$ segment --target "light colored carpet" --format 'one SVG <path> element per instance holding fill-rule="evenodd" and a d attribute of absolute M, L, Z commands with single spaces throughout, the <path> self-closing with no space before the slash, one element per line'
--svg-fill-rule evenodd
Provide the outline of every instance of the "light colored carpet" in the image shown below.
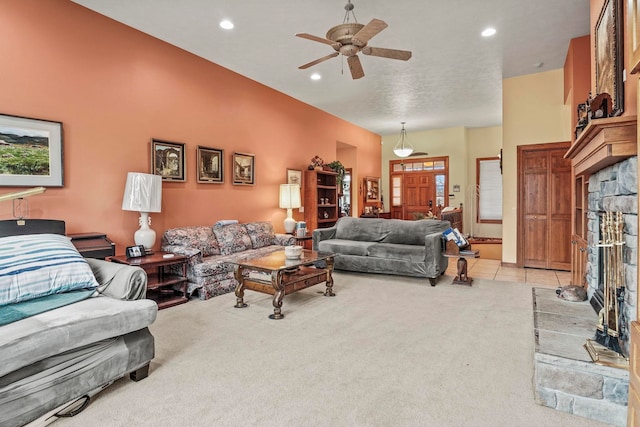
<path fill-rule="evenodd" d="M 234 309 L 235 295 L 228 294 L 205 301 L 192 300 L 186 304 L 160 311 L 151 329 L 156 341 L 156 354 L 149 377 L 138 383 L 123 378 L 95 397 L 90 406 L 78 417 L 56 421 L 56 427 L 87 426 L 397 426 L 603 426 L 603 424 L 536 405 L 532 389 L 534 340 L 531 285 L 476 279 L 472 287 L 451 284 L 451 276 L 446 276 L 433 288 L 426 280 L 389 276 L 336 272 L 333 298 L 322 296 L 323 284 L 285 297 L 283 307 L 284 319 L 275 321 L 266 318 L 272 311 L 271 296 L 246 290 L 247 309 Z"/>

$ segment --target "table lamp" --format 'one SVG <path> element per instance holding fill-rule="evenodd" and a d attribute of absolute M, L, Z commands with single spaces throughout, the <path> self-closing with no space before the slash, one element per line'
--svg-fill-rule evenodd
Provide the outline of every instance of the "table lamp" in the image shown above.
<path fill-rule="evenodd" d="M 122 210 L 136 211 L 140 213 L 139 223 L 140 227 L 135 233 L 134 238 L 135 244 L 144 246 L 146 252 L 152 252 L 156 239 L 156 232 L 150 228 L 151 220 L 149 216 L 150 212 L 161 212 L 162 186 L 162 177 L 157 175 L 133 172 L 129 172 L 127 176 L 122 206 Z"/>
<path fill-rule="evenodd" d="M 284 221 L 284 228 L 286 233 L 292 234 L 294 230 L 296 222 L 292 217 L 292 208 L 301 208 L 301 203 L 300 186 L 297 184 L 281 184 L 280 187 L 279 208 L 287 209 L 287 216 Z"/>

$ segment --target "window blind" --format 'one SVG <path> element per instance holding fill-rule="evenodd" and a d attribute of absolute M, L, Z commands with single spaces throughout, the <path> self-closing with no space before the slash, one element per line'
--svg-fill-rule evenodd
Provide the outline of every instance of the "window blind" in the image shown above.
<path fill-rule="evenodd" d="M 502 221 L 502 178 L 499 159 L 479 160 L 478 194 L 478 221 Z"/>

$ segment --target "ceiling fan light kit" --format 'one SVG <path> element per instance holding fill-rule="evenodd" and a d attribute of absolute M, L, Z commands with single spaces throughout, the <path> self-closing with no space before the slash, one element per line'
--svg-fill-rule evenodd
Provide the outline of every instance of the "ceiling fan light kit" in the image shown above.
<path fill-rule="evenodd" d="M 404 125 L 405 125 L 405 122 L 401 122 L 402 124 L 401 134 L 400 138 L 395 146 L 394 145 L 393 151 L 395 155 L 401 158 L 409 157 L 413 152 L 414 148 L 408 140 L 408 139 Z"/>
<path fill-rule="evenodd" d="M 412 52 L 402 50 L 372 47 L 368 45 L 368 41 L 388 26 L 383 20 L 373 19 L 366 25 L 357 23 L 351 2 L 349 1 L 344 7 L 346 11 L 343 23 L 329 29 L 325 38 L 320 37 L 305 33 L 299 33 L 295 36 L 330 45 L 336 52 L 300 66 L 299 69 L 305 69 L 342 54 L 347 57 L 347 61 L 353 79 L 358 79 L 364 77 L 364 72 L 359 58 L 357 54 L 361 52 L 366 55 L 406 61 L 411 58 Z M 350 13 L 355 22 L 349 22 Z"/>

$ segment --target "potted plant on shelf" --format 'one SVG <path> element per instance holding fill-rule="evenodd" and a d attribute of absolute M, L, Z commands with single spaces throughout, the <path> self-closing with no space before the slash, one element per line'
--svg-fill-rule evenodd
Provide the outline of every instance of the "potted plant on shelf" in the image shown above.
<path fill-rule="evenodd" d="M 340 161 L 336 160 L 335 160 L 325 165 L 332 170 L 337 173 L 337 186 L 341 193 L 342 188 L 342 184 L 345 173 L 345 168 Z"/>

